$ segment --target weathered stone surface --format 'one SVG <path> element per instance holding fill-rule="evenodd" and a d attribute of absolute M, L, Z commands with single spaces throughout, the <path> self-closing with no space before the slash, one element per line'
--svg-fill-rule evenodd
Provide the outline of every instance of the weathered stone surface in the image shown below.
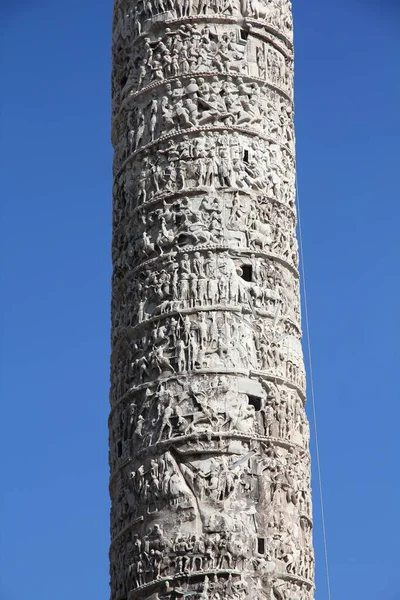
<path fill-rule="evenodd" d="M 293 59 L 291 6 L 289 0 L 147 0 L 135 2 L 116 0 L 113 34 L 113 114 L 112 137 L 114 148 L 113 278 L 110 441 L 111 547 L 111 599 L 166 599 L 312 600 L 314 588 L 308 422 L 305 413 L 305 376 L 301 344 L 298 261 L 296 234 L 294 136 L 293 119 Z"/>

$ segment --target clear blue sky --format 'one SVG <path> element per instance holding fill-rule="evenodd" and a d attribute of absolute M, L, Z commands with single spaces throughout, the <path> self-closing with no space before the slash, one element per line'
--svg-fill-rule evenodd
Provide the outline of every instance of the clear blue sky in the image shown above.
<path fill-rule="evenodd" d="M 1 32 L 1 162 L 2 184 L 1 231 L 1 390 L 2 406 L 0 444 L 1 465 L 0 502 L 1 526 L 0 594 L 1 600 L 108 599 L 108 497 L 107 434 L 109 357 L 110 243 L 111 226 L 110 69 L 111 0 L 70 0 L 64 3 L 47 0 L 20 1 L 14 10 L 10 1 L 4 0 L 0 8 Z M 399 271 L 400 9 L 395 0 L 295 0 L 297 72 L 296 81 L 298 162 L 314 368 L 333 600 L 400 600 L 399 545 L 400 533 L 399 370 L 400 294 Z M 327 600 L 317 483 L 314 479 L 315 541 L 317 556 L 317 600 Z"/>

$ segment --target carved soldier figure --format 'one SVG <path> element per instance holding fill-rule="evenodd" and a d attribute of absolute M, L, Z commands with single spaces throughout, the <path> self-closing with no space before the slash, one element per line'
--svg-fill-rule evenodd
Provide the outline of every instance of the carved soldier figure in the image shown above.
<path fill-rule="evenodd" d="M 188 346 L 185 346 L 183 340 L 179 340 L 176 342 L 177 360 L 177 366 L 178 372 L 184 372 L 187 370 L 186 353 Z"/>
<path fill-rule="evenodd" d="M 161 425 L 158 441 L 162 439 L 164 433 L 167 429 L 167 439 L 169 439 L 172 433 L 172 425 L 170 421 L 174 411 L 173 410 L 172 406 L 168 405 L 167 405 L 164 410 Z"/>

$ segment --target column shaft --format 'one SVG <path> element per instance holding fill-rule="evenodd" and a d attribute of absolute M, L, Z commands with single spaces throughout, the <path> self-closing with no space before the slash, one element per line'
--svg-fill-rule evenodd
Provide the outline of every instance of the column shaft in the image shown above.
<path fill-rule="evenodd" d="M 114 145 L 113 274 L 110 441 L 111 549 L 111 599 L 166 599 L 312 600 L 314 590 L 309 447 L 309 428 L 305 412 L 305 376 L 301 342 L 300 303 L 296 231 L 293 105 L 293 57 L 291 4 L 286 0 L 149 0 L 135 3 L 119 0 L 114 7 L 112 140 Z"/>

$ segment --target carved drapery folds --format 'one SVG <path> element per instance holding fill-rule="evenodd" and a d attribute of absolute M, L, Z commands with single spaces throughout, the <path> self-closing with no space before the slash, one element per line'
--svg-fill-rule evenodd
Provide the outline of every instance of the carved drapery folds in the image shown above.
<path fill-rule="evenodd" d="M 312 600 L 314 588 L 308 422 L 305 413 L 305 376 L 301 340 L 295 189 L 292 17 L 289 0 L 121 0 L 114 3 L 112 139 L 114 145 L 113 276 L 110 439 L 111 549 L 111 600 L 163 599 Z"/>

